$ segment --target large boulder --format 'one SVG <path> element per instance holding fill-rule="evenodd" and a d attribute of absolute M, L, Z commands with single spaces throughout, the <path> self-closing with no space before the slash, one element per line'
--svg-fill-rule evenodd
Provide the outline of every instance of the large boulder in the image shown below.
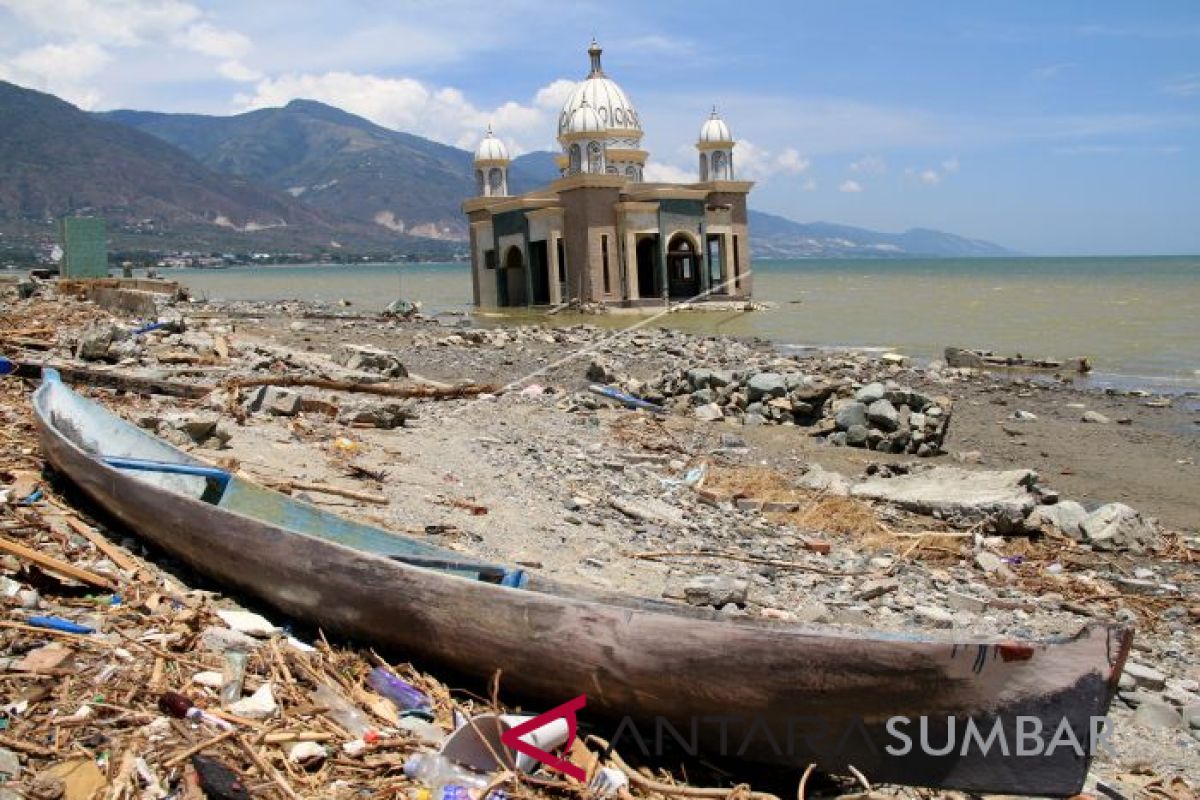
<path fill-rule="evenodd" d="M 408 377 L 408 372 L 397 356 L 390 352 L 374 347 L 360 345 L 344 344 L 339 354 L 339 362 L 349 369 L 377 373 L 385 377 Z"/>
<path fill-rule="evenodd" d="M 869 405 L 884 398 L 885 394 L 885 386 L 881 383 L 875 382 L 867 385 L 858 390 L 854 399 L 864 404 Z"/>
<path fill-rule="evenodd" d="M 865 427 L 867 422 L 867 407 L 863 402 L 854 401 L 845 404 L 836 412 L 835 421 L 838 429 L 844 431 L 856 426 L 861 426 Z"/>
<path fill-rule="evenodd" d="M 1030 527 L 1039 528 L 1050 527 L 1077 541 L 1084 539 L 1083 524 L 1088 517 L 1088 512 L 1082 505 L 1073 501 L 1066 500 L 1050 505 L 1042 505 L 1035 508 L 1026 521 Z"/>
<path fill-rule="evenodd" d="M 868 420 L 876 427 L 887 432 L 895 431 L 899 427 L 900 421 L 899 413 L 892 403 L 885 399 L 880 399 L 870 404 L 867 409 Z"/>
<path fill-rule="evenodd" d="M 772 372 L 763 372 L 752 376 L 748 382 L 749 400 L 759 400 L 765 398 L 785 396 L 787 389 L 786 381 L 782 375 Z"/>
<path fill-rule="evenodd" d="M 1081 528 L 1084 540 L 1097 550 L 1128 550 L 1138 554 L 1157 544 L 1158 530 L 1154 521 L 1143 517 L 1137 510 L 1120 503 L 1110 503 L 1092 512 L 1081 524 Z"/>
<path fill-rule="evenodd" d="M 1031 489 L 1037 481 L 1037 473 L 1027 469 L 1004 471 L 971 471 L 950 467 L 937 467 L 932 469 L 887 478 L 879 477 L 869 479 L 852 487 L 851 496 L 886 502 L 911 511 L 970 523 L 986 521 L 994 518 L 1021 519 L 1027 517 L 1038 501 Z"/>

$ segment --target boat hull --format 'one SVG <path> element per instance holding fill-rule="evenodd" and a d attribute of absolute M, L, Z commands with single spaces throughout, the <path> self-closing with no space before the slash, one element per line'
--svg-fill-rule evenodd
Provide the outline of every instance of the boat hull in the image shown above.
<path fill-rule="evenodd" d="M 47 461 L 131 530 L 219 582 L 320 627 L 486 679 L 500 672 L 502 688 L 550 708 L 582 694 L 588 698 L 580 722 L 606 721 L 597 730 L 622 751 L 651 754 L 664 744 L 695 746 L 712 756 L 802 770 L 809 762 L 843 775 L 851 765 L 874 781 L 978 791 L 1070 796 L 1080 790 L 1091 758 L 1093 721 L 1106 713 L 1132 638 L 1129 629 L 1092 624 L 1071 639 L 1016 643 L 993 640 L 945 640 L 720 620 L 716 615 L 654 601 L 636 601 L 532 578 L 528 589 L 512 589 L 420 568 L 194 499 L 102 463 L 94 452 L 120 431 L 137 451 L 142 433 L 66 389 L 47 381 L 35 396 L 35 416 Z M 1015 753 L 1023 720 L 1036 720 L 1044 732 L 1068 727 L 1084 751 L 1065 746 L 1032 758 Z M 968 719 L 986 737 L 997 725 L 1009 756 L 965 742 Z M 940 755 L 921 750 L 941 750 L 951 732 L 956 746 Z M 928 748 L 919 741 L 921 719 L 926 720 Z M 896 731 L 909 735 L 911 751 L 898 756 L 905 742 Z M 148 457 L 161 457 L 163 442 L 156 440 Z"/>

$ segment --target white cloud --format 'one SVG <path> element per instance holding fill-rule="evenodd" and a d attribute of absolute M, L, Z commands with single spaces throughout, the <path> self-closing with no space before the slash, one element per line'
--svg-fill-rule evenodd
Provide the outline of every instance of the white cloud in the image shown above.
<path fill-rule="evenodd" d="M 557 112 L 562 108 L 578 86 L 578 82 L 564 78 L 556 80 L 538 90 L 534 99 L 535 104 L 540 107 Z"/>
<path fill-rule="evenodd" d="M 868 155 L 850 164 L 850 170 L 859 173 L 866 175 L 879 175 L 887 172 L 887 166 L 885 161 L 881 156 L 873 155 Z"/>
<path fill-rule="evenodd" d="M 691 183 L 697 181 L 696 173 L 676 166 L 651 160 L 645 166 L 643 175 L 646 182 L 679 183 Z"/>
<path fill-rule="evenodd" d="M 111 62 L 111 56 L 105 49 L 92 42 L 75 42 L 66 44 L 49 44 L 19 53 L 5 64 L 0 62 L 0 78 L 37 89 L 53 93 L 85 109 L 95 108 L 101 100 L 100 92 L 82 85 Z"/>
<path fill-rule="evenodd" d="M 801 186 L 802 191 L 809 192 L 817 191 L 818 186 L 817 181 L 813 178 L 809 176 Z"/>
<path fill-rule="evenodd" d="M 1054 79 L 1075 66 L 1073 62 L 1065 62 L 1043 66 L 1031 70 L 1030 75 L 1033 79 L 1041 81 L 1046 81 Z"/>
<path fill-rule="evenodd" d="M 530 106 L 511 100 L 491 109 L 475 106 L 458 88 L 430 86 L 413 78 L 403 77 L 395 78 L 345 72 L 330 72 L 322 74 L 285 75 L 263 79 L 254 86 L 253 92 L 238 95 L 234 102 L 239 111 L 280 106 L 298 98 L 318 100 L 370 119 L 378 124 L 472 150 L 489 124 L 515 155 L 534 149 L 550 147 L 555 130 L 554 123 L 566 81 L 558 80 L 538 90 Z"/>
<path fill-rule="evenodd" d="M 1192 74 L 1179 77 L 1164 85 L 1161 90 L 1164 93 L 1181 97 L 1188 97 L 1200 94 L 1200 74 Z"/>
<path fill-rule="evenodd" d="M 839 186 L 839 191 L 845 193 L 859 193 L 863 191 L 862 185 L 856 181 L 852 180 L 847 180 Z"/>
<path fill-rule="evenodd" d="M 944 172 L 949 173 L 955 173 L 959 171 L 960 165 L 959 159 L 955 155 L 943 161 L 941 166 Z"/>
<path fill-rule="evenodd" d="M 734 153 L 735 174 L 740 178 L 756 180 L 764 180 L 779 174 L 801 174 L 809 168 L 810 160 L 804 157 L 794 148 L 785 148 L 777 153 L 759 146 L 747 139 L 738 139 Z"/>
<path fill-rule="evenodd" d="M 808 169 L 811 163 L 809 159 L 802 157 L 798 151 L 794 148 L 786 148 L 776 157 L 775 162 L 780 171 L 795 174 L 803 173 Z"/>
<path fill-rule="evenodd" d="M 935 170 L 931 169 L 926 169 L 921 172 L 919 177 L 922 183 L 929 185 L 936 185 L 941 182 L 941 178 Z"/>

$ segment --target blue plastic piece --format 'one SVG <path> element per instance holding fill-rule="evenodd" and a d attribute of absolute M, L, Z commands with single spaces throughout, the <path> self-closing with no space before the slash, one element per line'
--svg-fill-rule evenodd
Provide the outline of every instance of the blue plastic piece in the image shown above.
<path fill-rule="evenodd" d="M 16 365 L 11 361 L 3 357 L 0 357 L 0 376 L 13 373 L 16 369 Z"/>
<path fill-rule="evenodd" d="M 42 378 L 43 382 L 57 383 L 61 383 L 61 376 L 57 369 L 49 367 L 43 367 L 42 372 Z"/>
<path fill-rule="evenodd" d="M 90 634 L 95 632 L 94 628 L 78 624 L 62 618 L 50 616 L 37 616 L 27 618 L 26 623 L 35 627 L 44 628 L 68 633 L 79 634 Z"/>
<path fill-rule="evenodd" d="M 138 471 L 147 471 L 203 477 L 216 482 L 222 492 L 226 489 L 232 477 L 230 473 L 224 470 L 214 467 L 200 465 L 166 462 L 134 458 L 110 456 L 102 458 L 103 462 L 113 467 Z"/>
<path fill-rule="evenodd" d="M 39 488 L 36 489 L 27 496 L 19 501 L 18 505 L 29 506 L 43 499 L 43 491 Z"/>
<path fill-rule="evenodd" d="M 172 323 L 166 322 L 156 322 L 144 326 L 133 331 L 133 335 L 135 336 L 162 329 L 166 327 Z"/>
<path fill-rule="evenodd" d="M 506 569 L 499 585 L 511 588 L 524 588 L 527 583 L 527 575 L 523 569 Z"/>
<path fill-rule="evenodd" d="M 645 410 L 658 414 L 665 414 L 665 409 L 661 406 L 642 399 L 621 391 L 613 387 L 595 384 L 588 387 L 592 393 L 617 401 L 628 408 Z"/>

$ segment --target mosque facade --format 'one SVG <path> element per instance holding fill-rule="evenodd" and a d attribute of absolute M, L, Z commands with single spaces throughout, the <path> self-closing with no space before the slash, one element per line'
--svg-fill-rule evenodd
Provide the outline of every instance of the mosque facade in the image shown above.
<path fill-rule="evenodd" d="M 490 127 L 474 155 L 476 195 L 462 204 L 469 223 L 474 303 L 481 307 L 550 306 L 573 302 L 631 307 L 660 306 L 689 301 L 750 299 L 752 292 L 747 225 L 747 195 L 754 184 L 736 179 L 733 135 L 715 108 L 701 126 L 697 141 L 698 183 L 656 183 L 643 180 L 649 153 L 642 147 L 643 131 L 638 113 L 622 88 L 602 71 L 600 47 L 594 40 L 589 48 L 590 70 L 566 101 L 558 118 L 557 139 L 562 151 L 555 159 L 560 176 L 547 186 L 515 197 L 509 193 L 509 153 Z"/>

